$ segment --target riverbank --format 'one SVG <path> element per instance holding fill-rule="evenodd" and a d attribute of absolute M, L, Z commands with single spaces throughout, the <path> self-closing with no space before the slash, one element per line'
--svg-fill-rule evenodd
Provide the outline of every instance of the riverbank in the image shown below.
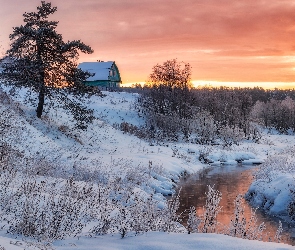
<path fill-rule="evenodd" d="M 283 151 L 275 154 L 269 157 L 262 166 L 260 166 L 255 174 L 255 179 L 246 194 L 246 198 L 252 205 L 264 210 L 268 214 L 278 217 L 286 221 L 292 223 L 295 227 L 295 181 L 295 148 L 293 146 Z"/>

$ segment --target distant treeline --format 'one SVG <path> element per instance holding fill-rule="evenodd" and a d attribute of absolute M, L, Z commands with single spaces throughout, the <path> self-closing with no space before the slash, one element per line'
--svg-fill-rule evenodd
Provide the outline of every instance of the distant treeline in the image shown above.
<path fill-rule="evenodd" d="M 272 99 L 279 100 L 283 100 L 288 96 L 295 100 L 295 88 L 293 89 L 280 89 L 274 88 L 276 89 L 265 89 L 261 87 L 252 87 L 254 88 L 247 87 L 243 88 L 237 87 L 229 88 L 231 87 L 224 87 L 220 86 L 222 87 L 200 87 L 192 89 L 192 91 L 199 90 L 206 90 L 210 89 L 214 91 L 234 91 L 243 92 L 248 94 L 251 96 L 253 103 L 254 103 L 259 100 L 259 101 L 266 102 Z"/>
<path fill-rule="evenodd" d="M 294 89 L 277 89 L 279 88 L 271 89 L 265 89 L 261 87 L 230 87 L 222 86 L 218 87 L 206 86 L 199 86 L 197 87 L 193 87 L 191 90 L 192 92 L 197 91 L 230 91 L 228 90 L 235 91 L 242 91 L 249 94 L 252 98 L 254 104 L 257 100 L 265 102 L 269 101 L 271 99 L 279 100 L 283 100 L 288 96 L 295 100 L 295 86 Z M 141 93 L 149 87 L 145 86 L 142 86 L 142 85 L 138 83 L 139 84 L 135 84 L 131 87 L 123 87 L 120 89 L 127 92 L 140 93 Z"/>
<path fill-rule="evenodd" d="M 295 89 L 288 89 L 284 90 L 280 89 L 268 90 L 258 87 L 248 88 L 210 87 L 185 88 L 158 86 L 141 86 L 139 85 L 132 89 L 140 94 L 138 101 L 138 110 L 146 116 L 147 121 L 145 134 L 151 139 L 161 140 L 177 140 L 181 138 L 197 143 L 204 144 L 221 144 L 225 146 L 229 146 L 233 144 L 238 144 L 241 139 L 247 139 L 257 141 L 261 138 L 260 129 L 264 127 L 269 129 L 273 128 L 277 130 L 281 133 L 293 133 L 295 129 Z"/>

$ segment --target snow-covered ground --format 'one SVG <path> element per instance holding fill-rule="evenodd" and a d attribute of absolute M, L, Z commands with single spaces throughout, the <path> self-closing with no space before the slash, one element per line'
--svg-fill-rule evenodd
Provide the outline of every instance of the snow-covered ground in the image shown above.
<path fill-rule="evenodd" d="M 83 103 L 94 111 L 95 120 L 84 130 L 74 129 L 75 123 L 70 115 L 55 102 L 55 107 L 45 106 L 45 112 L 41 120 L 35 117 L 35 104 L 30 103 L 24 88 L 13 96 L 13 103 L 7 103 L 14 117 L 12 127 L 14 133 L 6 134 L 5 138 L 11 145 L 25 156 L 31 158 L 42 158 L 57 166 L 54 173 L 55 177 L 74 172 L 78 168 L 84 168 L 93 171 L 98 170 L 124 179 L 128 174 L 137 178 L 145 178 L 147 185 L 139 185 L 134 187 L 145 195 L 156 192 L 155 197 L 163 207 L 166 201 L 164 195 L 173 194 L 176 183 L 184 172 L 191 174 L 201 170 L 208 166 L 199 161 L 199 155 L 205 153 L 212 166 L 218 167 L 222 164 L 235 164 L 241 161 L 245 164 L 261 163 L 266 160 L 269 155 L 282 154 L 291 146 L 295 144 L 294 136 L 279 135 L 272 131 L 265 131 L 259 143 L 245 141 L 238 146 L 225 149 L 218 146 L 204 146 L 187 143 L 163 143 L 159 145 L 150 143 L 118 130 L 116 125 L 125 122 L 138 126 L 144 125 L 144 118 L 139 116 L 133 104 L 138 95 L 134 93 L 116 92 L 103 92 L 104 97 L 95 96 L 85 97 Z M 122 240 L 117 236 L 102 236 L 95 238 L 82 237 L 78 239 L 71 239 L 54 243 L 54 248 L 59 249 L 193 249 L 291 249 L 291 246 L 286 245 L 245 240 L 212 234 L 194 234 L 190 235 L 170 233 L 171 234 L 153 232 L 134 237 L 128 237 Z M 275 204 L 273 209 L 279 213 L 283 213 L 281 204 L 287 203 L 290 196 L 288 191 L 294 183 L 295 172 L 287 174 L 282 172 L 273 180 L 273 185 L 267 188 L 257 185 L 250 188 L 269 193 L 265 197 L 270 196 L 273 200 L 277 199 L 278 194 L 284 193 Z M 0 245 L 8 249 L 23 249 L 22 246 L 13 245 L 3 236 L 0 240 Z M 9 93 L 9 89 L 5 88 L 5 92 Z M 276 191 L 279 185 L 280 192 Z"/>
<path fill-rule="evenodd" d="M 250 201 L 252 205 L 262 208 L 269 214 L 288 220 L 290 219 L 290 208 L 293 212 L 291 216 L 295 219 L 295 182 L 295 159 L 294 155 L 295 149 L 291 143 L 287 149 L 275 154 L 271 155 L 260 168 L 256 174 L 255 180 L 250 187 L 245 197 Z M 293 202 L 293 205 L 289 205 Z"/>
<path fill-rule="evenodd" d="M 147 250 L 191 250 L 195 249 L 210 250 L 251 250 L 255 249 L 264 250 L 285 250 L 294 249 L 294 247 L 286 244 L 269 242 L 263 242 L 255 240 L 245 240 L 228 236 L 217 234 L 184 234 L 157 232 L 149 232 L 142 235 L 121 239 L 119 235 L 108 235 L 89 238 L 84 237 L 59 241 L 55 242 L 52 247 L 42 245 L 41 243 L 32 244 L 22 240 L 5 237 L 0 237 L 0 249 L 11 250 L 21 250 L 25 249 L 32 250 L 48 249 L 65 250 Z"/>
<path fill-rule="evenodd" d="M 94 250 L 98 249 L 103 250 L 180 250 L 178 249 L 185 250 L 199 249 L 206 250 L 228 250 L 232 249 L 243 250 L 251 250 L 255 249 L 264 250 L 269 250 L 274 249 L 281 250 L 294 249 L 295 247 L 289 245 L 276 243 L 272 243 L 257 241 L 245 240 L 217 234 L 183 234 L 154 232 L 150 232 L 143 235 L 121 239 L 117 236 L 105 236 L 92 239 L 87 239 L 83 238 L 78 240 L 58 243 L 54 245 L 57 249 L 66 250 L 77 249 L 84 250 Z"/>

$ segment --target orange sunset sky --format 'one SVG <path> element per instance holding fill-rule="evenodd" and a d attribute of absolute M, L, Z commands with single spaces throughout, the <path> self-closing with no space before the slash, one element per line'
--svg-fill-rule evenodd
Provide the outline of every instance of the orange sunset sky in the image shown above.
<path fill-rule="evenodd" d="M 143 82 L 147 79 L 154 65 L 176 57 L 180 61 L 188 62 L 192 67 L 192 80 L 196 83 L 206 83 L 226 85 L 244 86 L 281 87 L 295 87 L 295 1 L 291 0 L 82 0 L 53 0 L 51 4 L 59 9 L 50 19 L 60 21 L 57 31 L 63 35 L 64 40 L 80 39 L 94 49 L 94 55 L 80 55 L 80 61 L 115 60 L 120 70 L 123 83 Z M 12 27 L 23 24 L 22 13 L 34 11 L 41 1 L 33 0 L 28 1 L 20 0 L 0 0 L 0 43 L 4 52 L 9 46 L 9 35 L 12 31 Z"/>

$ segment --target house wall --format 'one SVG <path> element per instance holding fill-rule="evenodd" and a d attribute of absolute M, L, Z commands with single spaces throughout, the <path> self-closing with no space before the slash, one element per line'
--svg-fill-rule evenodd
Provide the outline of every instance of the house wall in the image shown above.
<path fill-rule="evenodd" d="M 118 68 L 114 62 L 112 66 L 112 68 L 111 66 L 109 77 L 110 83 L 110 87 L 120 87 L 121 79 L 120 74 Z"/>
<path fill-rule="evenodd" d="M 107 80 L 101 80 L 97 81 L 88 81 L 84 82 L 85 85 L 90 86 L 98 86 L 105 87 L 109 87 L 109 81 Z"/>
<path fill-rule="evenodd" d="M 106 81 L 101 80 L 99 81 L 88 81 L 84 82 L 85 85 L 90 86 L 95 86 L 102 87 L 111 88 L 120 87 L 120 82 L 115 81 L 111 81 L 105 80 Z"/>

